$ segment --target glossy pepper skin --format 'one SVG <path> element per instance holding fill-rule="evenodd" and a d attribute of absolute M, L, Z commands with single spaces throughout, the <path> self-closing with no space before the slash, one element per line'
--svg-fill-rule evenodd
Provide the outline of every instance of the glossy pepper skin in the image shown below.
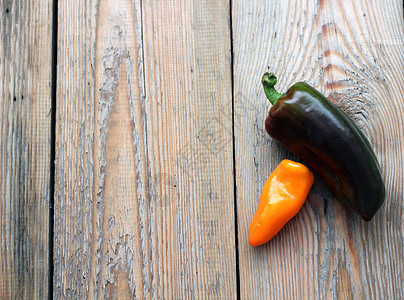
<path fill-rule="evenodd" d="M 251 246 L 258 246 L 267 242 L 275 236 L 284 226 L 287 222 L 297 214 L 303 205 L 312 186 L 314 181 L 314 177 L 310 170 L 302 164 L 285 159 L 280 163 L 267 180 L 262 191 L 258 207 L 250 224 L 249 233 L 249 242 Z"/>
<path fill-rule="evenodd" d="M 385 189 L 381 174 L 380 167 L 375 154 L 369 142 L 362 132 L 346 114 L 319 92 L 306 83 L 300 82 L 291 86 L 285 94 L 280 94 L 275 91 L 276 78 L 273 74 L 265 73 L 262 80 L 265 92 L 272 105 L 265 122 L 265 128 L 269 135 L 298 156 L 312 168 L 319 175 L 342 202 L 357 213 L 366 221 L 370 221 L 383 203 L 385 196 Z"/>

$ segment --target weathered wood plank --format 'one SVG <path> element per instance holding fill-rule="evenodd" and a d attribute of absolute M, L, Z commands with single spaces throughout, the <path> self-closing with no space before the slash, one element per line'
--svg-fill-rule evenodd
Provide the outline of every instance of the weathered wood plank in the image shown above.
<path fill-rule="evenodd" d="M 155 274 L 160 280 L 157 293 L 166 299 L 201 298 L 213 298 L 228 299 L 236 297 L 236 268 L 235 247 L 232 124 L 230 13 L 229 0 L 177 1 L 166 1 L 143 1 L 144 46 L 146 101 L 148 137 L 148 149 L 151 165 L 151 176 L 154 182 L 163 183 L 155 189 L 156 212 L 154 218 L 156 234 L 151 241 L 153 248 L 159 248 Z"/>
<path fill-rule="evenodd" d="M 57 120 L 55 210 L 55 261 L 54 298 L 92 297 L 97 298 L 132 298 L 235 297 L 236 287 L 235 273 L 234 208 L 231 131 L 231 82 L 229 8 L 225 1 L 209 1 L 180 3 L 165 1 L 94 1 L 79 1 L 61 0 L 59 6 Z M 219 121 L 224 125 L 209 127 L 210 123 Z M 223 240 L 223 231 L 229 235 Z M 181 160 L 185 155 L 189 160 Z"/>
<path fill-rule="evenodd" d="M 0 50 L 0 245 L 0 299 L 46 299 L 48 295 L 49 191 L 50 120 L 51 98 L 52 1 L 0 1 L 0 39 L 2 43 Z"/>
<path fill-rule="evenodd" d="M 70 1 L 59 1 L 58 21 L 58 74 L 56 128 L 55 205 L 54 297 L 72 299 L 80 297 L 98 298 L 140 295 L 149 290 L 145 286 L 149 275 L 145 253 L 149 250 L 140 238 L 145 235 L 147 223 L 139 211 L 144 201 L 148 201 L 146 169 L 142 114 L 138 109 L 143 101 L 141 46 L 141 16 L 139 2 L 123 1 Z"/>
<path fill-rule="evenodd" d="M 270 297 L 281 299 L 379 298 L 386 299 L 400 299 L 404 297 L 404 263 L 401 256 L 404 250 L 403 156 L 404 128 L 403 124 L 404 106 L 404 33 L 402 1 L 239 1 L 233 2 L 233 15 L 235 102 L 235 129 L 237 199 L 239 236 L 241 295 L 243 299 Z M 301 212 L 271 241 L 265 246 L 253 248 L 248 245 L 248 227 L 257 205 L 262 187 L 267 177 L 283 157 L 296 158 L 272 140 L 265 132 L 263 123 L 270 105 L 265 99 L 260 81 L 262 75 L 268 68 L 278 75 L 278 89 L 281 93 L 296 81 L 307 81 L 341 106 L 361 127 L 373 146 L 382 166 L 387 189 L 386 203 L 370 223 L 363 222 L 336 201 L 319 177 Z"/>

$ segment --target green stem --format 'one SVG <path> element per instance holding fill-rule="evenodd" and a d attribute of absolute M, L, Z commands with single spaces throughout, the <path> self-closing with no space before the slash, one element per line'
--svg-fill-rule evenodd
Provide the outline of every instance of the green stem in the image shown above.
<path fill-rule="evenodd" d="M 272 73 L 268 73 L 268 72 L 264 74 L 262 78 L 262 82 L 265 93 L 266 96 L 272 105 L 273 105 L 285 94 L 278 93 L 275 89 L 274 87 L 277 81 L 277 80 L 276 76 Z"/>

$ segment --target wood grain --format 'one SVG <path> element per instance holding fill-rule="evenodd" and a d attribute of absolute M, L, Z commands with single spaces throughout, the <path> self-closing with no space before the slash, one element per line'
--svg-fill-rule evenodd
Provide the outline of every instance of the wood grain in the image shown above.
<path fill-rule="evenodd" d="M 404 128 L 403 124 L 404 106 L 404 30 L 402 1 L 247 1 L 235 0 L 233 4 L 235 115 L 235 134 L 237 201 L 239 235 L 241 298 L 312 299 L 400 299 L 404 297 L 404 263 L 401 256 L 404 250 L 404 191 L 402 166 L 404 162 Z M 270 105 L 265 99 L 260 81 L 262 74 L 269 69 L 278 75 L 278 90 L 282 92 L 295 82 L 305 81 L 314 86 L 339 105 L 356 121 L 370 141 L 382 166 L 387 192 L 385 204 L 372 221 L 367 223 L 344 208 L 334 197 L 318 177 L 311 193 L 301 212 L 267 245 L 256 248 L 248 246 L 248 227 L 257 205 L 262 186 L 270 173 L 283 158 L 298 159 L 266 135 L 263 123 Z"/>
<path fill-rule="evenodd" d="M 176 2 L 172 1 L 83 1 L 59 0 L 58 61 L 55 202 L 54 297 L 71 299 L 80 297 L 101 298 L 235 298 L 236 288 L 235 269 L 234 198 L 231 132 L 231 84 L 229 6 L 227 1 Z"/>
<path fill-rule="evenodd" d="M 52 1 L 27 1 L 0 1 L 0 39 L 2 43 L 0 50 L 0 241 L 0 299 L 46 299 L 48 295 L 49 216 L 50 126 L 51 93 Z"/>
<path fill-rule="evenodd" d="M 142 6 L 144 30 L 144 52 L 146 99 L 148 138 L 148 150 L 153 181 L 162 183 L 155 192 L 158 208 L 154 219 L 157 235 L 152 248 L 160 248 L 159 256 L 155 263 L 158 271 L 155 275 L 162 280 L 157 289 L 162 297 L 168 299 L 197 298 L 236 298 L 236 267 L 235 246 L 232 125 L 231 52 L 229 2 L 212 0 L 190 1 L 144 1 Z"/>

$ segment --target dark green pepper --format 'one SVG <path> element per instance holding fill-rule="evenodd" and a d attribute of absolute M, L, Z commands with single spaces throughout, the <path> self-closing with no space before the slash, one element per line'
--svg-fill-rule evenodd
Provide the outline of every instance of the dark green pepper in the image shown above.
<path fill-rule="evenodd" d="M 357 213 L 366 221 L 370 221 L 383 203 L 385 196 L 385 189 L 381 174 L 380 167 L 375 154 L 369 142 L 365 136 L 352 120 L 337 106 L 308 84 L 301 82 L 292 85 L 285 94 L 280 94 L 274 89 L 277 79 L 272 73 L 265 73 L 262 79 L 265 93 L 272 105 L 265 122 L 265 127 L 268 134 L 282 145 L 294 153 L 305 162 L 319 175 L 342 202 Z"/>

